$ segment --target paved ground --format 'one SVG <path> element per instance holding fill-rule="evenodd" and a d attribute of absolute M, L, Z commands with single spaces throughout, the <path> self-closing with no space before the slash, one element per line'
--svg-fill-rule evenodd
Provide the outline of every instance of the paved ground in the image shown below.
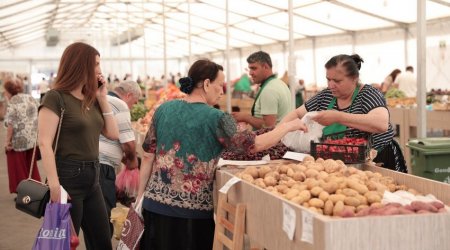
<path fill-rule="evenodd" d="M 9 188 L 5 154 L 2 152 L 0 155 L 0 250 L 27 250 L 31 249 L 36 235 L 42 223 L 42 219 L 37 219 L 15 209 L 15 204 L 14 202 L 15 194 L 9 194 Z M 6 131 L 3 125 L 0 123 L 0 149 L 4 150 L 4 144 Z M 85 249 L 83 238 L 80 234 L 80 246 L 76 249 L 81 250 Z M 41 178 L 45 179 L 45 174 L 42 169 L 43 168 L 39 166 Z M 113 240 L 114 249 L 117 244 L 117 240 Z"/>

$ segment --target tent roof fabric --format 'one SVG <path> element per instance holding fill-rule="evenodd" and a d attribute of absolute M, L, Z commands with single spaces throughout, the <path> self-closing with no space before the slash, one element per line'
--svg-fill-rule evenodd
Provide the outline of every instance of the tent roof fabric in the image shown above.
<path fill-rule="evenodd" d="M 189 21 L 190 25 L 192 55 L 226 50 L 226 1 L 220 0 L 130 0 L 124 1 L 114 0 L 3 0 L 0 3 L 0 50 L 15 50 L 38 41 L 43 41 L 56 30 L 60 44 L 68 44 L 74 41 L 88 41 L 94 39 L 108 40 L 122 44 L 120 36 L 128 38 L 128 31 L 135 32 L 130 35 L 135 35 L 136 30 L 143 30 L 130 40 L 140 47 L 151 48 L 151 53 L 155 55 L 163 53 L 164 43 L 164 30 L 166 30 L 166 47 L 170 57 L 185 57 L 189 55 Z M 416 22 L 417 2 L 410 0 L 293 0 L 294 39 L 306 38 L 356 32 L 373 29 L 396 27 L 408 27 Z M 239 48 L 255 45 L 261 45 L 287 42 L 289 38 L 288 21 L 288 1 L 258 0 L 228 0 L 228 10 L 230 42 L 230 48 Z M 426 20 L 450 18 L 450 0 L 426 0 Z"/>

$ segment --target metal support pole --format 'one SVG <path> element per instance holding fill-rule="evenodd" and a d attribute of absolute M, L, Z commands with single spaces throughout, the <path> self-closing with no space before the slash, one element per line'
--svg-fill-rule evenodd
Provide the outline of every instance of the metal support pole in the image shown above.
<path fill-rule="evenodd" d="M 427 129 L 426 99 L 426 0 L 418 0 L 417 3 L 417 137 L 426 137 Z"/>
<path fill-rule="evenodd" d="M 227 107 L 226 109 L 228 113 L 231 113 L 231 86 L 230 65 L 230 61 L 229 54 L 230 48 L 229 42 L 230 38 L 229 27 L 229 0 L 226 0 L 226 9 L 225 7 L 226 15 L 226 21 L 225 25 L 226 29 L 226 48 L 225 52 L 226 56 L 226 83 L 226 93 Z"/>
<path fill-rule="evenodd" d="M 288 5 L 289 27 L 289 41 L 288 45 L 289 49 L 288 64 L 288 75 L 289 83 L 291 94 L 291 105 L 293 109 L 295 109 L 295 105 L 296 87 L 295 79 L 296 73 L 296 60 L 294 52 L 295 43 L 294 40 L 294 32 L 293 11 L 293 0 L 289 0 Z"/>

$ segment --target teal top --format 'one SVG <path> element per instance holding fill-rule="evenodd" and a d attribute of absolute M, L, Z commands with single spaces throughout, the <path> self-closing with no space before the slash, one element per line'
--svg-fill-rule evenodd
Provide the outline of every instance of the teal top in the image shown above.
<path fill-rule="evenodd" d="M 151 177 L 146 186 L 145 197 L 143 206 L 146 210 L 163 215 L 184 218 L 213 218 L 213 182 L 216 168 L 219 157 L 224 148 L 232 149 L 237 152 L 245 153 L 254 146 L 255 134 L 249 131 L 237 133 L 235 121 L 230 115 L 202 103 L 189 103 L 182 100 L 174 100 L 162 104 L 156 111 L 142 146 L 145 152 L 155 154 Z"/>

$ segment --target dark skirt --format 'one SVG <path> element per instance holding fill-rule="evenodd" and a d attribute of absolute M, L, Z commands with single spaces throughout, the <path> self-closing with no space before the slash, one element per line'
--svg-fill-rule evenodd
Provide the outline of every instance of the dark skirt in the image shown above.
<path fill-rule="evenodd" d="M 142 211 L 145 225 L 145 229 L 140 244 L 140 249 L 163 250 L 211 250 L 213 246 L 215 224 L 213 219 L 191 219 L 172 217 L 153 213 L 143 209 Z"/>
<path fill-rule="evenodd" d="M 407 168 L 405 160 L 403 154 L 399 145 L 395 140 L 393 140 L 385 146 L 377 155 L 377 156 L 374 160 L 375 163 L 383 163 L 383 167 L 386 168 L 400 172 L 407 173 Z"/>
<path fill-rule="evenodd" d="M 15 150 L 6 151 L 9 182 L 9 187 L 10 193 L 17 193 L 16 189 L 20 181 L 28 178 L 33 152 L 33 148 L 25 151 L 13 151 Z M 41 180 L 37 166 L 36 159 L 33 164 L 33 168 L 32 179 L 39 181 Z"/>

